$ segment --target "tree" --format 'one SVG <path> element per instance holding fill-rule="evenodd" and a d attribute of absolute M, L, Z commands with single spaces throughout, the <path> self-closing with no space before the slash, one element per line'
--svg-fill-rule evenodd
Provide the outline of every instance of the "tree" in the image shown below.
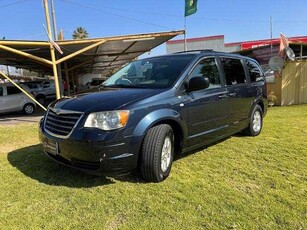
<path fill-rule="evenodd" d="M 88 34 L 84 27 L 77 27 L 76 30 L 75 29 L 72 35 L 73 39 L 84 39 L 88 38 Z"/>

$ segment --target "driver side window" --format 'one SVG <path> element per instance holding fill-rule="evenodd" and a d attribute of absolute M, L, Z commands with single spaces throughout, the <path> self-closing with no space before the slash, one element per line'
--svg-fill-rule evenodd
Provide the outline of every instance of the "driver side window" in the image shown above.
<path fill-rule="evenodd" d="M 208 88 L 208 89 L 212 88 L 216 88 L 221 87 L 220 77 L 217 65 L 215 58 L 207 58 L 200 61 L 193 70 L 190 75 L 190 79 L 194 77 L 197 77 L 201 76 L 209 79 L 210 84 Z"/>

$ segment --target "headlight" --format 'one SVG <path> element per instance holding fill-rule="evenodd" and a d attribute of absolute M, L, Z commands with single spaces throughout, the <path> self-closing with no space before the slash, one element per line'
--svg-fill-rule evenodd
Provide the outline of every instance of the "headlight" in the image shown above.
<path fill-rule="evenodd" d="M 103 112 L 91 113 L 88 117 L 85 123 L 84 127 L 93 127 L 98 128 L 104 130 L 112 130 L 120 128 L 126 126 L 126 125 L 128 121 L 130 111 L 126 110 L 119 110 L 117 111 L 111 111 Z"/>

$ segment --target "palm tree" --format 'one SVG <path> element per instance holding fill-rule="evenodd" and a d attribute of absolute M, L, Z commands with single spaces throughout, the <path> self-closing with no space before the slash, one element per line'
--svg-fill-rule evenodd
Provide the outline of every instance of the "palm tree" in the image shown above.
<path fill-rule="evenodd" d="M 72 35 L 73 39 L 83 39 L 88 38 L 88 34 L 84 27 L 77 27 L 76 30 L 75 29 Z"/>

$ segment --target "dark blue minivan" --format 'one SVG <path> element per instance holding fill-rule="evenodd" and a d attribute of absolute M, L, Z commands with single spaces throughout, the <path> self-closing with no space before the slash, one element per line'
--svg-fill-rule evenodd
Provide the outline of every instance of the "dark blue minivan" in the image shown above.
<path fill-rule="evenodd" d="M 63 164 L 92 174 L 105 175 L 124 174 L 134 169 L 139 168 L 144 179 L 148 181 L 157 182 L 163 181 L 170 173 L 174 155 L 190 151 L 241 131 L 250 136 L 257 136 L 261 131 L 265 114 L 267 110 L 267 103 L 265 83 L 263 72 L 258 63 L 254 60 L 240 55 L 215 52 L 211 50 L 185 52 L 149 58 L 135 61 L 126 65 L 102 84 L 96 92 L 90 92 L 63 98 L 52 103 L 40 123 L 39 134 L 44 151 L 52 159 Z"/>

